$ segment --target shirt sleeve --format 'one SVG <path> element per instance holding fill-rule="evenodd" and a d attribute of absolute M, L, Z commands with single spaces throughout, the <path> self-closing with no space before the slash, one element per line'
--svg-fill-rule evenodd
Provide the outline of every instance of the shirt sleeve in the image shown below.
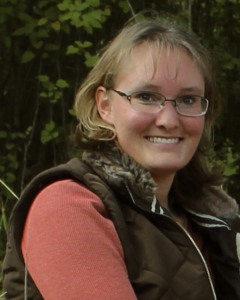
<path fill-rule="evenodd" d="M 102 201 L 94 194 L 83 186 L 70 180 L 65 180 L 54 183 L 41 191 L 32 204 L 25 225 L 22 243 L 22 252 L 29 272 L 40 292 L 45 300 L 61 299 L 102 300 L 137 300 L 130 283 L 124 261 L 123 250 L 113 223 L 109 218 Z"/>

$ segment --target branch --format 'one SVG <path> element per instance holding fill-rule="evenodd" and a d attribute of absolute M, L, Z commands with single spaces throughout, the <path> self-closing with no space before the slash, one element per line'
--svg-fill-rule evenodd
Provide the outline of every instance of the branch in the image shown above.
<path fill-rule="evenodd" d="M 39 102 L 39 96 L 40 84 L 40 80 L 38 83 L 38 90 L 37 88 L 38 94 L 37 92 L 36 108 L 35 113 L 33 121 L 32 128 L 28 141 L 26 147 L 25 145 L 24 153 L 23 164 L 24 162 L 23 168 L 21 182 L 21 191 L 22 191 L 24 187 L 25 175 L 26 172 L 27 162 L 28 151 L 32 141 L 34 132 L 35 131 L 36 123 L 38 115 L 40 103 Z M 40 62 L 39 70 L 38 75 L 42 74 L 41 73 L 42 67 L 42 62 Z"/>
<path fill-rule="evenodd" d="M 18 201 L 19 199 L 19 197 L 5 184 L 0 178 L 0 183 L 14 196 Z"/>
<path fill-rule="evenodd" d="M 63 90 L 61 87 L 60 89 L 62 93 L 61 100 L 62 116 L 62 124 L 63 128 L 66 128 L 66 123 L 65 125 L 66 121 L 65 112 L 64 103 Z M 56 61 L 58 75 L 58 79 L 62 79 L 61 74 L 61 70 L 60 65 L 58 57 Z"/>
<path fill-rule="evenodd" d="M 137 22 L 137 18 L 132 6 L 129 0 L 127 0 L 127 2 L 131 11 L 131 12 L 133 16 L 136 20 Z"/>
<path fill-rule="evenodd" d="M 7 293 L 8 292 L 4 292 L 1 296 L 0 294 L 0 298 L 3 298 Z"/>
<path fill-rule="evenodd" d="M 192 5 L 194 1 L 195 0 L 189 0 L 189 7 L 188 12 L 189 10 L 188 16 L 189 14 L 189 20 L 187 21 L 189 21 L 188 25 L 189 29 L 189 31 L 192 31 Z"/>

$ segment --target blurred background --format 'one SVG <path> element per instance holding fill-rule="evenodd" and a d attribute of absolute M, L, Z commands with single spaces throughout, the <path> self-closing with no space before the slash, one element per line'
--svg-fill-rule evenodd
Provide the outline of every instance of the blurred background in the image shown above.
<path fill-rule="evenodd" d="M 215 123 L 213 148 L 210 154 L 224 171 L 226 182 L 223 187 L 236 199 L 240 200 L 240 140 L 239 136 L 240 120 L 240 2 L 236 0 L 122 0 L 41 0 L 0 0 L 0 266 L 5 251 L 6 233 L 10 212 L 18 199 L 3 185 L 6 184 L 18 197 L 25 185 L 39 172 L 68 160 L 73 157 L 81 155 L 81 150 L 74 145 L 73 134 L 77 123 L 73 106 L 75 93 L 91 68 L 96 62 L 103 46 L 112 39 L 129 19 L 139 19 L 157 15 L 163 20 L 171 20 L 194 32 L 213 55 L 217 80 L 222 100 L 222 113 Z"/>

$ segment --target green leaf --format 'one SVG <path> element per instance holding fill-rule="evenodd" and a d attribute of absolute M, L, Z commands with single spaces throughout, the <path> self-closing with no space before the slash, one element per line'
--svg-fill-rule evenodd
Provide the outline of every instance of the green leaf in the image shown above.
<path fill-rule="evenodd" d="M 19 36 L 25 34 L 25 27 L 21 27 L 23 28 L 20 28 L 13 32 L 12 35 L 17 36 Z"/>
<path fill-rule="evenodd" d="M 84 24 L 84 22 L 79 19 L 76 19 L 72 20 L 71 24 L 77 28 L 82 27 Z"/>
<path fill-rule="evenodd" d="M 111 13 L 111 10 L 107 8 L 106 8 L 103 13 L 105 14 L 103 15 L 109 15 L 110 17 Z"/>
<path fill-rule="evenodd" d="M 53 83 L 49 81 L 45 82 L 42 82 L 43 87 L 46 89 L 51 90 L 55 88 L 53 87 L 55 87 Z"/>
<path fill-rule="evenodd" d="M 38 22 L 38 26 L 41 26 L 47 23 L 48 21 L 48 19 L 44 17 L 45 18 L 41 18 Z"/>
<path fill-rule="evenodd" d="M 69 45 L 67 49 L 66 55 L 78 53 L 79 51 L 79 49 L 78 48 L 73 46 L 74 45 Z"/>
<path fill-rule="evenodd" d="M 63 31 L 68 34 L 70 33 L 70 28 L 69 24 L 66 23 L 62 23 L 61 26 Z"/>
<path fill-rule="evenodd" d="M 72 19 L 74 21 L 79 21 L 81 14 L 80 13 L 75 11 L 76 12 L 72 12 L 71 20 Z"/>
<path fill-rule="evenodd" d="M 234 166 L 228 165 L 230 166 L 227 166 L 224 172 L 224 176 L 231 176 L 237 173 L 238 169 L 238 166 Z"/>
<path fill-rule="evenodd" d="M 41 8 L 42 8 L 48 3 L 50 2 L 47 0 L 43 0 L 45 1 L 41 1 L 38 3 L 38 7 Z"/>
<path fill-rule="evenodd" d="M 59 132 L 54 132 L 52 135 L 53 138 L 57 138 L 59 136 Z"/>
<path fill-rule="evenodd" d="M 101 15 L 99 15 L 99 11 L 97 11 L 83 15 L 83 19 L 86 25 L 87 25 L 87 24 L 92 26 L 96 28 L 102 28 L 102 26 L 98 19 L 100 18 L 101 20 Z"/>
<path fill-rule="evenodd" d="M 41 142 L 44 144 L 51 140 L 52 139 L 51 136 L 48 131 L 44 130 L 42 130 L 41 133 Z"/>
<path fill-rule="evenodd" d="M 77 41 L 74 42 L 81 48 L 86 48 L 92 46 L 92 43 L 87 41 L 84 42 L 84 43 Z"/>
<path fill-rule="evenodd" d="M 52 121 L 49 122 L 49 123 L 45 125 L 45 129 L 49 132 L 52 131 L 55 127 L 55 123 Z"/>
<path fill-rule="evenodd" d="M 60 9 L 58 10 L 64 11 L 68 10 L 69 6 L 69 3 L 65 2 L 62 3 L 57 5 L 57 7 Z"/>
<path fill-rule="evenodd" d="M 59 21 L 62 22 L 66 21 L 67 20 L 71 19 L 71 17 L 72 13 L 70 12 L 69 12 L 59 15 Z"/>
<path fill-rule="evenodd" d="M 10 48 L 12 43 L 12 41 L 10 37 L 8 36 L 9 37 L 4 37 L 4 42 L 7 48 Z"/>
<path fill-rule="evenodd" d="M 87 33 L 92 34 L 93 32 L 93 30 L 91 26 L 89 25 L 84 25 L 84 27 Z"/>
<path fill-rule="evenodd" d="M 69 4 L 69 10 L 71 11 L 75 11 L 76 10 L 76 6 L 73 4 Z"/>
<path fill-rule="evenodd" d="M 21 58 L 21 63 L 26 63 L 32 60 L 35 56 L 35 55 L 32 51 L 28 50 L 26 51 L 25 51 Z"/>
<path fill-rule="evenodd" d="M 76 116 L 76 113 L 74 109 L 70 109 L 68 110 L 69 114 L 70 114 L 74 116 Z"/>
<path fill-rule="evenodd" d="M 91 56 L 87 58 L 85 62 L 85 65 L 88 67 L 93 67 L 95 65 L 99 58 L 98 56 Z"/>
<path fill-rule="evenodd" d="M 89 20 L 93 19 L 97 19 L 97 20 L 101 21 L 103 12 L 102 11 L 98 9 L 99 10 L 96 10 L 84 15 L 85 17 L 86 15 L 89 19 Z"/>
<path fill-rule="evenodd" d="M 18 132 L 17 135 L 19 138 L 25 138 L 26 137 L 24 133 Z"/>
<path fill-rule="evenodd" d="M 45 82 L 49 81 L 49 77 L 45 75 L 39 75 L 38 78 L 41 82 Z"/>
<path fill-rule="evenodd" d="M 0 138 L 6 138 L 7 136 L 7 132 L 5 131 L 0 131 Z"/>
<path fill-rule="evenodd" d="M 45 16 L 48 20 L 55 21 L 58 17 L 58 9 L 57 11 L 56 7 L 50 7 L 49 9 L 45 11 Z"/>
<path fill-rule="evenodd" d="M 91 54 L 89 52 L 85 52 L 85 57 L 87 58 L 91 58 Z"/>
<path fill-rule="evenodd" d="M 45 92 L 41 92 L 43 93 L 40 93 L 40 97 L 47 98 L 48 97 L 46 93 Z"/>
<path fill-rule="evenodd" d="M 87 2 L 83 3 L 82 3 L 76 6 L 76 10 L 78 11 L 82 11 L 89 7 L 89 3 L 85 3 Z"/>
<path fill-rule="evenodd" d="M 32 130 L 32 126 L 29 126 L 26 131 L 25 130 L 26 135 L 30 134 L 30 133 Z"/>
<path fill-rule="evenodd" d="M 43 10 L 40 9 L 35 6 L 34 9 L 34 13 L 39 16 L 42 17 L 43 15 Z"/>
<path fill-rule="evenodd" d="M 60 23 L 61 22 L 57 21 L 53 23 L 52 24 L 52 28 L 57 31 L 59 31 L 61 27 L 60 24 Z"/>
<path fill-rule="evenodd" d="M 37 49 L 41 48 L 42 44 L 43 46 L 43 42 L 42 40 L 38 40 L 38 35 L 35 31 L 31 33 L 29 37 L 33 46 Z"/>
<path fill-rule="evenodd" d="M 5 167 L 0 165 L 0 172 L 3 173 L 4 172 L 6 168 Z"/>
<path fill-rule="evenodd" d="M 48 31 L 45 29 L 42 28 L 40 29 L 36 32 L 38 38 L 46 37 L 50 36 L 48 34 Z"/>
<path fill-rule="evenodd" d="M 45 50 L 50 51 L 56 51 L 60 49 L 60 45 L 52 44 L 46 44 L 45 46 Z"/>
<path fill-rule="evenodd" d="M 32 46 L 33 44 L 34 48 L 39 49 L 42 47 L 43 43 L 43 41 L 37 41 L 39 42 L 32 41 Z"/>
<path fill-rule="evenodd" d="M 23 13 L 19 12 L 18 14 L 18 18 L 21 20 L 26 21 L 28 22 L 32 20 L 32 17 L 30 15 Z"/>
<path fill-rule="evenodd" d="M 98 7 L 100 4 L 100 0 L 87 0 L 88 3 L 93 7 Z"/>
<path fill-rule="evenodd" d="M 235 64 L 238 66 L 236 67 L 240 67 L 240 59 L 236 58 L 233 58 L 234 65 Z"/>
<path fill-rule="evenodd" d="M 102 28 L 102 24 L 96 19 L 92 19 L 91 21 L 91 25 L 95 28 Z"/>
<path fill-rule="evenodd" d="M 58 81 L 57 79 L 56 86 L 57 86 L 61 88 L 64 88 L 69 87 L 68 83 L 64 80 L 60 79 Z"/>
<path fill-rule="evenodd" d="M 121 1 L 120 0 L 119 5 L 123 10 L 124 13 L 128 13 L 130 9 L 127 1 Z"/>
<path fill-rule="evenodd" d="M 33 32 L 33 30 L 37 27 L 38 23 L 38 20 L 34 19 L 31 20 L 31 21 L 26 24 L 25 29 L 25 34 L 28 35 Z"/>
<path fill-rule="evenodd" d="M 60 99 L 62 96 L 62 92 L 60 91 L 58 91 L 54 93 L 54 98 L 56 99 Z"/>
<path fill-rule="evenodd" d="M 7 173 L 6 175 L 6 179 L 4 180 L 8 183 L 11 183 L 15 181 L 16 179 L 15 175 L 11 173 Z"/>
<path fill-rule="evenodd" d="M 10 150 L 14 148 L 14 144 L 12 143 L 7 143 L 6 146 L 7 149 Z"/>

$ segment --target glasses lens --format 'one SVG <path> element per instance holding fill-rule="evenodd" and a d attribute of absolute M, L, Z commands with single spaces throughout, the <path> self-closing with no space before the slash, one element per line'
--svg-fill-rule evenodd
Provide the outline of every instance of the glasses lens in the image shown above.
<path fill-rule="evenodd" d="M 182 96 L 177 98 L 176 100 L 176 104 L 178 112 L 181 114 L 188 116 L 198 116 L 203 115 L 207 112 L 208 106 L 208 100 L 199 96 L 189 95 L 185 95 L 187 96 Z"/>
<path fill-rule="evenodd" d="M 136 110 L 151 113 L 155 113 L 160 111 L 161 109 L 161 103 L 165 101 L 165 98 L 161 94 L 149 92 L 141 91 L 142 92 L 137 92 L 132 94 L 131 97 L 131 106 Z"/>

